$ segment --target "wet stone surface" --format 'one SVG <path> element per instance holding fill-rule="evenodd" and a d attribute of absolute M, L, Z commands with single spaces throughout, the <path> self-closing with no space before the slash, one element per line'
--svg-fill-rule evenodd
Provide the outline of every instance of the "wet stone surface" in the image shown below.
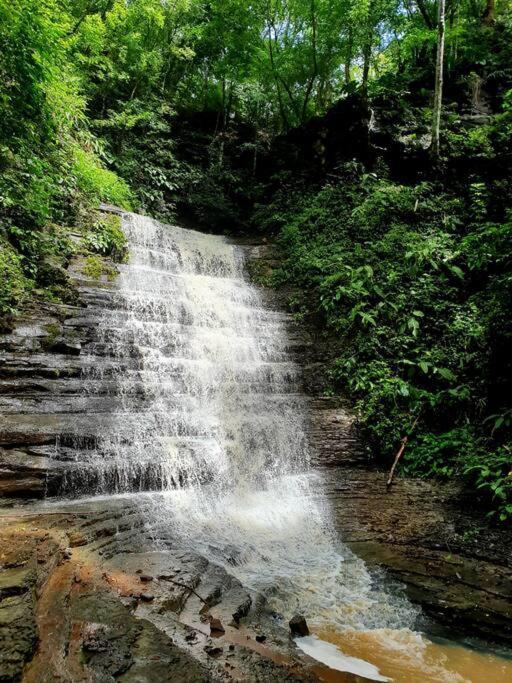
<path fill-rule="evenodd" d="M 99 506 L 71 514 L 57 513 L 51 515 L 28 505 L 22 520 L 4 516 L 5 528 L 1 538 L 3 565 L 0 571 L 0 680 L 35 683 L 55 681 L 151 681 L 267 681 L 318 680 L 313 663 L 297 655 L 293 643 L 279 640 L 276 634 L 280 632 L 261 611 L 251 610 L 253 600 L 236 580 L 202 558 L 172 547 L 155 553 L 143 530 L 138 508 L 120 504 L 102 510 Z M 265 645 L 258 639 L 262 626 L 267 620 Z M 77 536 L 87 542 L 66 550 Z M 233 623 L 233 612 L 243 611 L 237 623 Z M 140 576 L 153 576 L 152 582 L 141 582 Z M 223 630 L 212 628 L 219 622 L 225 625 Z M 120 530 L 119 519 L 125 520 L 124 530 Z"/>

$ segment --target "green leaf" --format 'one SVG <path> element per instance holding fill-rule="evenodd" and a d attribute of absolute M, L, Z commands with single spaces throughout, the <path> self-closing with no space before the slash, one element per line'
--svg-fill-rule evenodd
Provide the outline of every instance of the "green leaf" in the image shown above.
<path fill-rule="evenodd" d="M 448 267 L 451 273 L 461 279 L 464 279 L 464 274 L 462 270 L 457 266 L 449 265 Z"/>
<path fill-rule="evenodd" d="M 440 374 L 443 378 L 449 381 L 455 381 L 456 377 L 453 372 L 446 368 L 436 368 L 436 372 Z"/>
<path fill-rule="evenodd" d="M 504 416 L 499 416 L 496 420 L 494 425 L 494 429 L 497 429 L 501 427 L 505 421 L 505 420 Z"/>

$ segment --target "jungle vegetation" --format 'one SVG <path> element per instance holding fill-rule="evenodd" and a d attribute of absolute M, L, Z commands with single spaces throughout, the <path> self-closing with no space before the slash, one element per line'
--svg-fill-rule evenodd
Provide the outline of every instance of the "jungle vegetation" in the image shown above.
<path fill-rule="evenodd" d="M 137 209 L 167 219 L 181 213 L 208 229 L 254 231 L 274 237 L 282 249 L 283 261 L 268 284 L 293 288 L 292 311 L 313 323 L 330 340 L 328 393 L 348 393 L 356 403 L 364 431 L 376 457 L 389 464 L 405 435 L 410 437 L 401 468 L 412 474 L 464 479 L 470 493 L 499 524 L 512 520 L 511 394 L 512 210 L 512 3 L 508 0 L 68 0 L 0 0 L 0 316 L 6 329 L 21 311 L 43 300 L 66 301 L 71 296 L 64 269 L 77 247 L 89 254 L 123 254 L 123 235 L 97 212 L 100 201 Z M 280 151 L 299 147 L 313 129 L 320 133 L 310 146 L 312 163 L 284 162 Z M 349 125 L 342 111 L 358 112 L 361 135 L 336 147 L 337 133 Z M 83 235 L 80 248 L 69 236 L 72 232 Z"/>

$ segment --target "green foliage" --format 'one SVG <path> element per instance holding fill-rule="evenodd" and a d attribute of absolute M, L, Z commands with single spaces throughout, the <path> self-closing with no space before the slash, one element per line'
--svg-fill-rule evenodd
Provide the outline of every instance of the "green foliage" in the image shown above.
<path fill-rule="evenodd" d="M 4 254 L 6 279 L 0 315 L 17 312 L 27 298 L 23 296 L 31 287 L 56 300 L 68 297 L 66 283 L 52 281 L 53 276 L 57 279 L 70 254 L 69 241 L 58 225 L 79 225 L 83 218 L 98 202 L 105 201 L 130 206 L 131 194 L 125 183 L 102 165 L 99 156 L 102 147 L 87 130 L 86 103 L 82 90 L 82 73 L 72 58 L 79 24 L 66 3 L 50 0 L 34 3 L 29 0 L 0 1 L 0 235 Z M 109 3 L 86 3 L 82 9 L 87 15 L 108 8 Z"/>
<path fill-rule="evenodd" d="M 2 240 L 0 242 L 0 271 L 2 274 L 0 285 L 0 316 L 10 316 L 17 313 L 19 308 L 23 304 L 31 290 L 31 282 L 25 275 L 23 269 L 20 255 L 6 242 Z"/>
<path fill-rule="evenodd" d="M 509 410 L 510 363 L 506 350 L 512 338 L 510 311 L 512 272 L 511 221 L 489 222 L 489 189 L 484 182 L 474 182 L 464 194 L 430 182 L 403 185 L 372 173 L 350 162 L 339 168 L 337 181 L 332 180 L 316 191 L 305 192 L 303 186 L 285 187 L 275 195 L 273 205 L 258 212 L 257 219 L 265 218 L 266 225 L 277 228 L 286 259 L 274 276 L 275 285 L 292 284 L 297 288 L 292 309 L 307 314 L 329 330 L 332 336 L 331 391 L 348 391 L 355 399 L 366 436 L 380 456 L 391 460 L 405 434 L 412 433 L 404 462 L 406 470 L 414 474 L 465 477 L 488 500 L 502 520 L 510 514 L 510 452 L 506 446 L 511 430 L 505 417 L 498 419 L 494 431 L 485 420 L 493 409 Z"/>
<path fill-rule="evenodd" d="M 78 188 L 85 196 L 92 206 L 104 201 L 126 209 L 131 209 L 132 195 L 126 183 L 114 173 L 102 167 L 94 154 L 86 151 L 78 146 L 74 146 L 72 158 L 71 173 Z"/>
<path fill-rule="evenodd" d="M 493 507 L 491 514 L 497 517 L 500 522 L 509 522 L 512 518 L 512 444 L 508 443 L 491 453 L 482 450 L 467 461 L 464 471 L 465 476 L 475 485 L 477 491 L 485 493 L 492 501 Z"/>
<path fill-rule="evenodd" d="M 83 273 L 92 279 L 97 280 L 101 279 L 105 275 L 109 281 L 114 279 L 117 274 L 117 270 L 112 266 L 105 262 L 105 260 L 100 256 L 95 254 L 91 254 L 86 257 L 83 269 Z"/>
<path fill-rule="evenodd" d="M 103 214 L 94 224 L 92 228 L 86 235 L 84 239 L 84 245 L 87 250 L 105 256 L 109 256 L 115 261 L 122 262 L 126 259 L 128 254 L 125 236 L 121 229 L 121 221 L 119 216 L 110 214 Z"/>
<path fill-rule="evenodd" d="M 194 172 L 187 164 L 178 160 L 174 152 L 175 143 L 170 135 L 172 110 L 166 103 L 156 99 L 146 102 L 136 99 L 132 99 L 116 112 L 110 111 L 107 119 L 99 119 L 94 122 L 95 129 L 106 141 L 116 172 L 130 184 L 136 194 L 137 202 L 142 209 L 160 218 L 167 219 L 173 215 L 176 205 L 177 198 L 181 196 Z"/>

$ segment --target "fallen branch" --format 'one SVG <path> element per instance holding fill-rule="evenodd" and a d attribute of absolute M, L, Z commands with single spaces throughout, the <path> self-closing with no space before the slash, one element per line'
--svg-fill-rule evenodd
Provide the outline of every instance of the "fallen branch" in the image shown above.
<path fill-rule="evenodd" d="M 414 431 L 420 416 L 419 412 L 408 432 L 401 441 L 401 445 L 396 455 L 392 466 L 389 475 L 386 485 L 387 489 L 389 489 L 392 483 L 396 467 L 398 463 L 402 456 L 408 442 L 410 434 Z"/>
<path fill-rule="evenodd" d="M 182 583 L 173 579 L 169 577 L 168 577 L 164 579 L 161 579 L 169 582 L 175 585 L 188 590 L 198 598 L 203 604 L 208 605 L 209 603 L 203 598 L 190 586 L 184 583 Z"/>

